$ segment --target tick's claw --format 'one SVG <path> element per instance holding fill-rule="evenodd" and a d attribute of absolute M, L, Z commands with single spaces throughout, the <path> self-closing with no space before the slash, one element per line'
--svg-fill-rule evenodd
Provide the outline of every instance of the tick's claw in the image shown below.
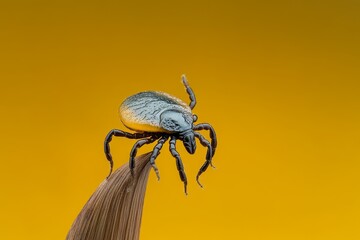
<path fill-rule="evenodd" d="M 158 169 L 155 169 L 154 167 L 155 174 L 156 172 L 157 180 L 160 181 L 160 175 Z"/>
<path fill-rule="evenodd" d="M 200 187 L 203 188 L 203 185 L 200 183 L 199 178 L 199 174 L 196 179 L 197 182 Z"/>
<path fill-rule="evenodd" d="M 215 169 L 217 168 L 211 163 L 210 162 L 210 166 Z"/>
<path fill-rule="evenodd" d="M 106 178 L 107 179 L 109 179 L 112 173 L 112 167 L 110 171 L 110 172 Z"/>

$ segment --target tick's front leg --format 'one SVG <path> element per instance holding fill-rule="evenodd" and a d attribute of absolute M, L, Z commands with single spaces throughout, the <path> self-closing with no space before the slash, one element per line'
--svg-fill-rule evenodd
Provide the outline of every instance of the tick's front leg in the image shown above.
<path fill-rule="evenodd" d="M 212 147 L 210 143 L 200 134 L 196 132 L 194 132 L 195 137 L 197 137 L 200 141 L 200 143 L 204 146 L 208 148 L 206 156 L 206 160 L 205 162 L 200 169 L 197 175 L 196 179 L 198 183 L 202 188 L 204 186 L 200 183 L 199 178 L 202 173 L 205 172 L 209 165 L 213 166 L 212 165 L 211 160 L 212 162 Z"/>
<path fill-rule="evenodd" d="M 217 145 L 217 140 L 216 133 L 214 129 L 210 124 L 206 123 L 201 123 L 199 124 L 194 126 L 193 130 L 209 130 L 210 132 L 211 143 L 212 149 L 212 156 L 214 156 Z"/>
<path fill-rule="evenodd" d="M 192 110 L 195 107 L 196 103 L 196 98 L 194 93 L 191 87 L 190 87 L 185 75 L 182 75 L 182 81 L 184 85 L 189 96 L 191 102 L 190 102 L 189 106 Z"/>

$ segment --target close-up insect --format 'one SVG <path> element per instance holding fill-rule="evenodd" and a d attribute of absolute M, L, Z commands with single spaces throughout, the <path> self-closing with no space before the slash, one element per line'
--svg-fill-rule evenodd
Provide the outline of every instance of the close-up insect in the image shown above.
<path fill-rule="evenodd" d="M 170 138 L 169 145 L 169 149 L 172 155 L 176 159 L 176 163 L 180 176 L 181 180 L 184 184 L 185 193 L 187 193 L 187 180 L 182 161 L 179 154 L 176 150 L 176 141 L 179 140 L 183 141 L 184 147 L 190 154 L 194 154 L 196 149 L 196 143 L 195 138 L 199 139 L 199 142 L 205 147 L 207 147 L 206 160 L 199 170 L 196 179 L 199 185 L 202 186 L 199 180 L 200 175 L 205 172 L 209 165 L 213 166 L 212 161 L 217 145 L 217 140 L 215 130 L 210 124 L 206 123 L 194 124 L 197 120 L 197 116 L 191 112 L 196 104 L 196 99 L 193 91 L 189 85 L 185 75 L 182 75 L 182 80 L 190 99 L 189 105 L 177 98 L 166 93 L 157 91 L 147 91 L 138 93 L 127 98 L 120 106 L 120 118 L 125 127 L 136 132 L 131 133 L 116 129 L 111 130 L 106 136 L 104 144 L 104 149 L 107 160 L 110 162 L 110 172 L 108 177 L 112 174 L 113 162 L 110 150 L 110 143 L 113 136 L 118 137 L 124 137 L 132 139 L 140 139 L 134 145 L 130 153 L 129 165 L 132 176 L 134 174 L 135 162 L 135 157 L 139 148 L 144 145 L 152 143 L 157 140 L 158 141 L 154 148 L 150 159 L 150 163 L 156 174 L 158 179 L 160 179 L 159 171 L 155 163 L 155 160 L 159 154 L 164 143 Z M 211 143 L 207 140 L 198 132 L 200 130 L 208 130 L 210 134 Z"/>

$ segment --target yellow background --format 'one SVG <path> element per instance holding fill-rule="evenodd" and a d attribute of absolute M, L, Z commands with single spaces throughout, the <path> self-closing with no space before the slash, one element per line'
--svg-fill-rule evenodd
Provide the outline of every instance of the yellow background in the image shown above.
<path fill-rule="evenodd" d="M 360 239 L 360 110 L 360 9 L 358 1 L 133 1 L 4 1 L 0 2 L 0 64 L 1 158 L 0 239 L 63 239 L 76 216 L 91 194 L 108 174 L 109 166 L 103 153 L 103 139 L 111 128 L 124 129 L 118 117 L 118 106 L 127 96 L 143 90 L 161 90 L 189 101 L 180 80 L 181 73 L 186 73 L 199 101 L 195 109 L 200 122 L 210 122 L 218 133 L 219 145 L 214 160 L 217 170 L 210 169 L 201 177 L 206 189 L 200 189 L 195 182 L 195 176 L 205 157 L 206 150 L 200 146 L 194 155 L 187 154 L 182 145 L 178 145 L 189 181 L 189 196 L 184 196 L 182 185 L 173 159 L 165 146 L 157 161 L 162 179 L 159 183 L 151 171 L 145 202 L 141 239 Z M 116 139 L 111 143 L 116 168 L 126 163 L 134 140 Z M 151 151 L 149 145 L 139 152 Z"/>

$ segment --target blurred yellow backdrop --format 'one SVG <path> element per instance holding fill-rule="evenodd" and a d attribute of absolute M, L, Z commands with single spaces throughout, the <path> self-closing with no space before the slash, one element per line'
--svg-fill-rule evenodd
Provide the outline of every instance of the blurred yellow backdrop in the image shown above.
<path fill-rule="evenodd" d="M 4 1 L 0 3 L 0 54 L 1 158 L 0 239 L 64 239 L 71 224 L 91 194 L 108 173 L 109 165 L 103 153 L 103 139 L 111 128 L 124 129 L 118 117 L 118 106 L 127 96 L 143 90 L 158 90 L 167 92 L 189 101 L 180 80 L 181 73 L 186 74 L 198 100 L 195 110 L 200 122 L 210 122 L 218 133 L 219 145 L 214 160 L 217 170 L 210 169 L 201 177 L 206 189 L 200 189 L 194 181 L 197 171 L 205 159 L 206 150 L 199 146 L 196 154 L 190 155 L 178 143 L 189 181 L 189 196 L 185 197 L 173 158 L 165 146 L 157 161 L 162 181 L 157 182 L 155 174 L 151 172 L 145 202 L 141 239 L 336 239 L 360 239 L 360 136 L 360 34 L 359 1 L 72 1 Z M 116 168 L 125 163 L 134 140 L 116 139 L 111 143 Z M 140 153 L 151 151 L 148 145 Z"/>

